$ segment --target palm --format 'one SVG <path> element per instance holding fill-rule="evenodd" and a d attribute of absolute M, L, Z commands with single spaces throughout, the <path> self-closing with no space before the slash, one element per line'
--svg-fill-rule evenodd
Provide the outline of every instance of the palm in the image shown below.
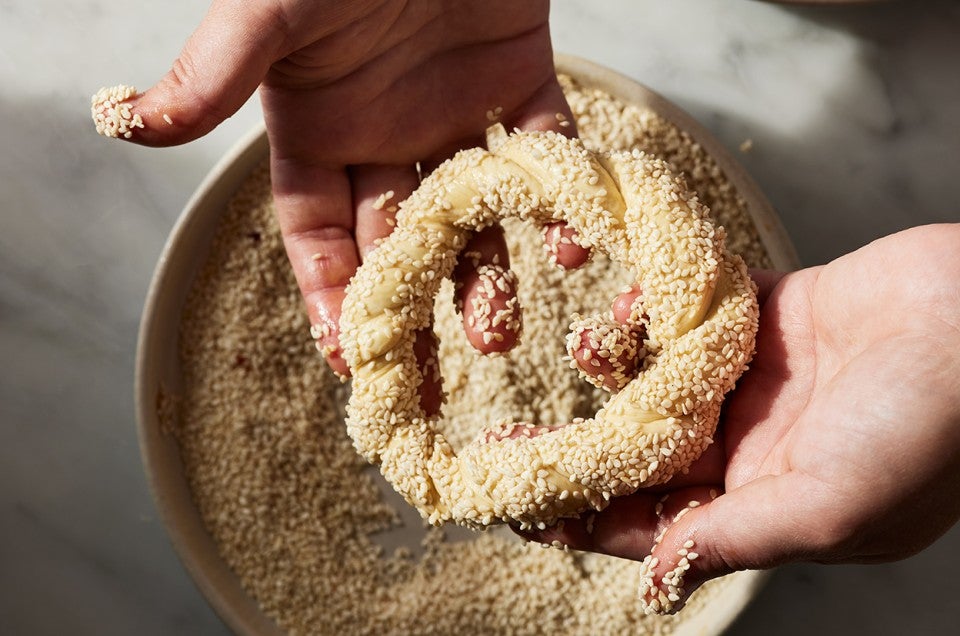
<path fill-rule="evenodd" d="M 320 158 L 327 164 L 350 165 L 370 163 L 405 164 L 440 158 L 466 143 L 473 144 L 490 122 L 486 113 L 499 107 L 508 123 L 522 117 L 548 98 L 555 113 L 558 97 L 549 38 L 546 3 L 463 3 L 453 12 L 442 3 L 415 3 L 388 1 L 371 13 L 365 7 L 343 2 L 331 9 L 328 3 L 314 3 L 307 11 L 318 15 L 298 16 L 296 24 L 309 27 L 302 33 L 291 34 L 287 48 L 292 50 L 272 67 L 261 90 L 274 153 L 310 161 Z M 337 20 L 341 28 L 330 31 L 331 20 Z"/>

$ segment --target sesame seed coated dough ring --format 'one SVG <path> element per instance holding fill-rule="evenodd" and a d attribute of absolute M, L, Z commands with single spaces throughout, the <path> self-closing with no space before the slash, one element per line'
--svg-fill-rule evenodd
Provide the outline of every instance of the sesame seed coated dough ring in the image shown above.
<path fill-rule="evenodd" d="M 753 353 L 758 315 L 756 289 L 741 258 L 725 252 L 723 228 L 713 226 L 706 209 L 664 162 L 640 152 L 593 154 L 578 141 L 552 132 L 519 132 L 509 135 L 497 126 L 488 133 L 488 149 L 465 149 L 436 169 L 400 207 L 394 232 L 367 258 L 348 287 L 341 320 L 341 344 L 354 378 L 346 425 L 357 449 L 370 463 L 379 464 L 386 479 L 434 525 L 450 520 L 475 527 L 501 522 L 541 526 L 590 508 L 601 510 L 611 498 L 666 481 L 695 461 L 711 442 L 723 398 L 745 369 Z M 419 405 L 420 371 L 412 348 L 416 331 L 431 325 L 434 299 L 442 279 L 450 275 L 471 233 L 510 215 L 539 224 L 563 220 L 577 231 L 583 245 L 602 251 L 634 273 L 648 318 L 646 348 L 649 352 L 637 374 L 594 417 L 535 436 L 498 439 L 485 431 L 457 454 Z"/>

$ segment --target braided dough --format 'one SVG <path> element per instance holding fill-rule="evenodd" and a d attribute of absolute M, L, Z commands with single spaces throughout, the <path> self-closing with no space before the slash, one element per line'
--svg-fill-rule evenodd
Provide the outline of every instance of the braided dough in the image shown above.
<path fill-rule="evenodd" d="M 745 369 L 754 349 L 758 312 L 755 287 L 741 258 L 725 252 L 723 228 L 712 226 L 707 210 L 663 162 L 640 152 L 592 154 L 578 141 L 552 132 L 518 132 L 508 136 L 501 128 L 488 134 L 488 149 L 465 149 L 436 169 L 400 207 L 394 232 L 365 260 L 348 287 L 341 320 L 341 346 L 354 378 L 346 425 L 357 449 L 370 463 L 379 464 L 386 479 L 434 525 L 450 520 L 475 527 L 501 522 L 541 526 L 590 508 L 601 510 L 611 498 L 666 481 L 689 466 L 712 441 L 723 397 Z M 539 224 L 563 220 L 576 230 L 583 244 L 602 251 L 635 273 L 649 320 L 645 345 L 649 353 L 637 375 L 609 400 L 595 417 L 535 436 L 500 439 L 485 431 L 457 454 L 419 405 L 420 371 L 412 348 L 416 331 L 432 325 L 433 302 L 442 279 L 450 275 L 471 233 L 510 215 Z"/>

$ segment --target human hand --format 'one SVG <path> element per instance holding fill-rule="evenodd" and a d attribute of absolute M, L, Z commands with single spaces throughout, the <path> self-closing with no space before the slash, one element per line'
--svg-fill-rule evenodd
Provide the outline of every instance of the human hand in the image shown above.
<path fill-rule="evenodd" d="M 418 185 L 417 162 L 427 170 L 463 147 L 479 145 L 492 119 L 520 129 L 551 129 L 573 135 L 572 117 L 556 80 L 548 27 L 548 2 L 445 0 L 441 2 L 296 0 L 253 3 L 240 0 L 215 0 L 205 19 L 186 44 L 172 69 L 158 84 L 130 102 L 145 124 L 130 141 L 151 145 L 180 144 L 202 136 L 235 112 L 259 86 L 270 144 L 274 198 L 284 242 L 319 344 L 335 371 L 349 373 L 338 353 L 338 325 L 345 285 L 368 252 L 391 231 L 394 206 Z M 481 351 L 505 351 L 512 346 L 516 335 L 500 328 L 504 339 L 485 342 L 480 327 L 469 322 L 471 302 L 480 292 L 478 268 L 496 263 L 508 268 L 508 253 L 498 228 L 480 232 L 464 251 L 479 257 L 458 270 L 468 339 Z M 570 229 L 546 232 L 561 265 L 575 266 L 586 260 L 586 251 L 559 238 Z M 424 406 L 429 412 L 439 407 L 440 386 L 424 387 Z M 429 329 L 418 338 L 418 355 L 427 359 L 435 345 Z M 507 307 L 510 295 L 499 292 L 491 301 L 493 311 Z"/>
<path fill-rule="evenodd" d="M 690 472 L 664 485 L 613 501 L 605 511 L 527 536 L 535 539 L 645 561 L 644 567 L 656 589 L 646 590 L 645 601 L 656 611 L 676 609 L 700 583 L 735 570 L 767 568 L 788 562 L 867 563 L 904 559 L 928 546 L 960 518 L 960 282 L 960 224 L 916 228 L 885 238 L 824 266 L 785 275 L 758 272 L 762 305 L 756 358 L 728 401 L 717 440 Z"/>

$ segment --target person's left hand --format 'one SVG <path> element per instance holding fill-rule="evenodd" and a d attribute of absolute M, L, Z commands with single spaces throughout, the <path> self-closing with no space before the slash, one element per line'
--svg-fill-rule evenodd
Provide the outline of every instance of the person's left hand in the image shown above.
<path fill-rule="evenodd" d="M 418 185 L 417 163 L 426 171 L 462 147 L 482 145 L 484 130 L 494 121 L 527 130 L 544 128 L 575 135 L 572 117 L 555 75 L 546 0 L 519 3 L 506 0 L 382 1 L 285 0 L 267 3 L 239 0 L 217 0 L 164 79 L 130 103 L 146 124 L 130 141 L 151 145 L 183 144 L 208 132 L 240 107 L 259 85 L 269 139 L 274 198 L 285 245 L 319 341 L 333 369 L 346 376 L 349 372 L 337 349 L 340 311 L 347 282 L 377 240 L 391 233 L 394 207 Z M 465 250 L 480 256 L 457 270 L 465 307 L 478 291 L 476 268 L 496 261 L 507 268 L 508 256 L 501 232 L 496 228 L 481 232 Z M 483 351 L 503 351 L 513 346 L 515 333 L 503 332 L 504 339 L 485 342 L 464 311 L 464 327 L 471 344 Z M 560 264 L 574 267 L 586 259 L 586 251 L 549 232 Z M 440 405 L 439 387 L 424 388 L 424 408 L 430 412 Z M 418 356 L 430 356 L 430 330 L 418 337 Z M 493 310 L 505 308 L 510 298 L 501 293 L 491 300 Z"/>

